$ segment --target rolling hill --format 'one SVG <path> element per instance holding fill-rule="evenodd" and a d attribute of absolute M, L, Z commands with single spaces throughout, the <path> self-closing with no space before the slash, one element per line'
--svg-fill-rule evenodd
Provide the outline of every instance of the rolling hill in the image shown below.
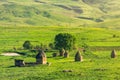
<path fill-rule="evenodd" d="M 119 28 L 120 14 L 120 6 L 119 8 L 120 3 L 119 0 L 103 0 L 105 1 L 97 0 L 59 0 L 61 1 L 55 0 L 0 0 L 0 26 L 77 26 L 81 27 L 82 26 L 87 27 L 91 26 L 98 27 L 103 27 L 112 28 L 114 27 Z"/>

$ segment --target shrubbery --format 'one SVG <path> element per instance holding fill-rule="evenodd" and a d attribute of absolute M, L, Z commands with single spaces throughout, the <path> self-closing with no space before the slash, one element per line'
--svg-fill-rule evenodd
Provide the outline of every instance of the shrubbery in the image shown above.
<path fill-rule="evenodd" d="M 31 41 L 25 41 L 23 45 L 24 49 L 31 49 L 32 47 L 31 43 L 29 42 Z"/>

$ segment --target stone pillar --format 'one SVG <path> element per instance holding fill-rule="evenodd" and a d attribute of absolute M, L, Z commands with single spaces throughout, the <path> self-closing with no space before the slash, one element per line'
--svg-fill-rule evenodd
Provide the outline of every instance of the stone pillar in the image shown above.
<path fill-rule="evenodd" d="M 47 62 L 46 53 L 45 55 L 44 51 L 39 51 L 39 52 L 36 56 L 36 63 L 39 64 L 46 64 Z"/>
<path fill-rule="evenodd" d="M 58 55 L 58 53 L 53 53 L 52 55 L 53 57 L 57 57 Z"/>
<path fill-rule="evenodd" d="M 111 58 L 116 58 L 116 51 L 114 50 L 112 50 L 111 54 Z"/>
<path fill-rule="evenodd" d="M 69 55 L 68 51 L 65 51 L 64 56 L 66 58 L 70 57 L 69 56 Z"/>
<path fill-rule="evenodd" d="M 83 61 L 83 57 L 81 55 L 79 51 L 78 51 L 75 56 L 75 61 L 79 61 L 82 62 Z"/>
<path fill-rule="evenodd" d="M 63 48 L 59 50 L 60 56 L 64 56 L 65 50 Z"/>

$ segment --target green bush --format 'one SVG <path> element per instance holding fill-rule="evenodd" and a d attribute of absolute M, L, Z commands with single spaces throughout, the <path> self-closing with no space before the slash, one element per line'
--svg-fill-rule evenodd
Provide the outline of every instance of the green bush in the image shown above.
<path fill-rule="evenodd" d="M 49 47 L 52 49 L 54 49 L 54 44 L 53 43 L 49 43 Z"/>
<path fill-rule="evenodd" d="M 23 45 L 24 49 L 31 49 L 32 47 L 31 43 L 29 42 L 31 41 L 25 41 Z"/>
<path fill-rule="evenodd" d="M 50 13 L 49 13 L 46 11 L 44 11 L 43 14 L 43 16 L 49 18 L 51 16 Z"/>

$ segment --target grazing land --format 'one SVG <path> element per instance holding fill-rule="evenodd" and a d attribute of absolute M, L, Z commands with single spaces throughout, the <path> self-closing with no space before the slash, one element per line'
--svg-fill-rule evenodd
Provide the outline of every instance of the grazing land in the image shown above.
<path fill-rule="evenodd" d="M 120 0 L 103 0 L 105 1 L 97 0 L 41 0 L 0 0 L 0 79 L 5 80 L 119 80 L 120 78 L 120 41 L 120 9 L 119 4 L 120 6 Z M 53 49 L 48 45 L 54 42 L 55 36 L 60 33 L 69 33 L 76 37 L 76 43 L 73 50 L 67 52 L 69 53 L 69 58 L 59 57 L 61 56 L 53 57 L 52 54 L 54 53 L 58 53 L 58 50 Z M 45 48 L 45 52 L 47 57 L 47 64 L 43 65 L 42 64 L 38 65 L 20 67 L 16 67 L 14 61 L 16 59 L 24 60 L 27 63 L 35 63 L 36 61 L 35 57 L 38 52 L 33 49 L 29 50 L 23 48 L 23 43 L 27 40 L 31 42 L 32 46 L 39 46 Z M 79 49 L 83 58 L 83 62 L 74 62 L 75 54 Z M 2 53 L 7 53 L 7 55 L 11 55 L 8 53 L 16 53 L 21 56 L 3 56 Z M 116 52 L 116 58 L 111 58 L 111 53 L 114 48 Z M 82 51 L 83 47 L 87 46 L 88 52 L 86 53 Z"/>
<path fill-rule="evenodd" d="M 41 43 L 47 45 L 47 47 L 49 43 L 53 43 L 54 41 L 55 35 L 59 33 L 70 33 L 74 35 L 77 39 L 77 43 L 76 44 L 77 46 L 81 46 L 83 42 L 84 42 L 90 46 L 109 46 L 111 47 L 112 45 L 114 49 L 114 46 L 120 46 L 120 32 L 119 30 L 115 30 L 100 28 L 89 28 L 73 27 L 0 27 L 0 35 L 1 33 L 0 38 L 1 38 L 0 41 L 1 42 L 0 45 L 3 47 L 0 47 L 0 51 L 5 50 L 13 49 L 14 47 L 18 48 L 22 48 L 22 46 L 25 40 L 30 40 L 33 45 L 38 45 L 36 44 L 40 45 Z"/>
<path fill-rule="evenodd" d="M 96 51 L 94 52 L 95 56 L 90 57 L 88 56 L 84 56 L 84 61 L 82 62 L 74 62 L 74 58 L 72 55 L 71 57 L 66 59 L 61 57 L 53 58 L 48 58 L 48 62 L 51 62 L 51 64 L 50 66 L 46 65 L 40 65 L 28 67 L 14 67 L 14 59 L 18 57 L 8 57 L 4 56 L 0 56 L 0 62 L 1 60 L 0 67 L 0 71 L 1 75 L 0 78 L 2 78 L 4 80 L 38 80 L 38 79 L 45 80 L 53 80 L 51 79 L 58 80 L 94 80 L 98 79 L 103 80 L 115 80 L 119 79 L 120 71 L 119 63 L 120 59 L 120 52 L 117 52 L 117 56 L 118 55 L 116 59 L 111 59 L 110 56 L 110 51 Z M 35 62 L 35 58 L 29 57 L 22 56 L 24 57 L 19 57 L 20 58 L 24 59 L 27 62 Z M 72 70 L 72 72 L 63 72 L 63 70 Z M 50 55 L 50 53 L 47 53 L 47 55 Z M 72 54 L 74 54 L 73 52 Z"/>
<path fill-rule="evenodd" d="M 16 0 L 1 0 L 0 3 L 0 25 L 5 26 L 62 26 L 67 26 L 71 27 L 72 26 L 85 27 L 92 26 L 96 27 L 113 28 L 119 28 L 120 14 L 120 6 L 119 8 L 120 3 L 119 0 L 103 0 L 105 1 L 97 0 L 68 0 L 70 1 L 66 0 L 67 1 L 61 0 L 62 1 L 55 0 L 49 1 L 51 0 Z"/>
<path fill-rule="evenodd" d="M 1 39 L 0 42 L 1 47 L 0 49 L 1 53 L 4 52 L 9 52 L 14 51 L 12 47 L 16 47 L 20 52 L 19 48 L 22 48 L 22 46 L 25 40 L 30 40 L 33 45 L 39 44 L 43 44 L 47 45 L 52 42 L 54 42 L 54 38 L 56 34 L 63 32 L 71 33 L 73 35 L 77 38 L 77 41 L 76 46 L 80 48 L 82 43 L 85 43 L 90 46 L 92 53 L 93 54 L 85 54 L 81 52 L 83 56 L 83 62 L 74 62 L 74 57 L 77 50 L 70 51 L 70 57 L 68 58 L 59 57 L 53 58 L 52 55 L 53 52 L 46 52 L 48 62 L 52 64 L 50 66 L 46 65 L 41 65 L 26 67 L 14 67 L 14 59 L 22 59 L 26 62 L 35 62 L 35 58 L 34 55 L 38 54 L 36 53 L 32 53 L 28 51 L 23 51 L 28 55 L 12 57 L 4 56 L 0 56 L 0 71 L 1 75 L 0 77 L 4 80 L 34 80 L 32 79 L 37 80 L 39 79 L 44 80 L 52 79 L 59 80 L 94 80 L 98 79 L 103 80 L 110 80 L 119 79 L 120 77 L 119 78 L 120 72 L 119 74 L 120 66 L 119 68 L 120 54 L 119 48 L 120 44 L 120 36 L 119 38 L 120 31 L 114 30 L 107 30 L 103 28 L 90 28 L 72 27 L 0 27 L 0 34 Z M 112 49 L 117 49 L 117 58 L 113 59 L 110 58 L 110 56 Z M 63 70 L 72 70 L 72 72 L 63 72 Z M 105 48 L 103 49 L 99 48 L 101 47 Z M 116 37 L 112 36 L 116 35 Z"/>

